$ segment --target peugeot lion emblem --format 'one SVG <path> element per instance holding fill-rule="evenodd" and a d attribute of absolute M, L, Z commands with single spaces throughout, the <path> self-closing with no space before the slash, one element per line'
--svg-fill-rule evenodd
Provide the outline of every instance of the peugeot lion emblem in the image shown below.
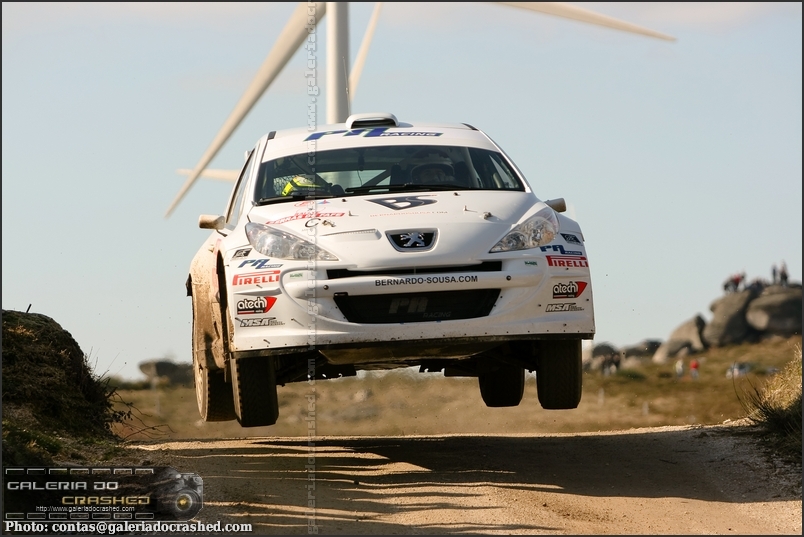
<path fill-rule="evenodd" d="M 395 249 L 401 252 L 418 251 L 425 251 L 431 249 L 436 242 L 437 230 L 409 230 L 393 232 L 388 232 L 387 235 L 391 243 Z"/>

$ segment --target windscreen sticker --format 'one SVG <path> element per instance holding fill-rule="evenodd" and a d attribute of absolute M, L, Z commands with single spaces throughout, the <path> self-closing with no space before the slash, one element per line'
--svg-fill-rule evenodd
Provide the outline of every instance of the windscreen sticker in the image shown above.
<path fill-rule="evenodd" d="M 346 130 L 340 130 L 317 132 L 309 135 L 304 141 L 317 140 L 327 135 L 359 136 L 368 137 L 397 137 L 401 136 L 414 137 L 437 137 L 442 135 L 442 132 L 406 131 L 395 131 L 387 132 L 390 127 L 376 127 L 374 128 L 369 128 Z"/>

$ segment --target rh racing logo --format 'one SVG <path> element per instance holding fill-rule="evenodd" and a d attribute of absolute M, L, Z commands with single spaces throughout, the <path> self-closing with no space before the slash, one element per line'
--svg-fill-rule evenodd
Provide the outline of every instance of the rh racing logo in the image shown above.
<path fill-rule="evenodd" d="M 553 298 L 555 299 L 576 298 L 581 295 L 587 286 L 587 282 L 577 281 L 571 281 L 566 283 L 560 282 L 555 284 L 553 288 Z"/>
<path fill-rule="evenodd" d="M 276 297 L 256 297 L 254 298 L 246 298 L 242 299 L 237 302 L 237 315 L 258 314 L 266 313 L 269 311 L 276 301 Z"/>

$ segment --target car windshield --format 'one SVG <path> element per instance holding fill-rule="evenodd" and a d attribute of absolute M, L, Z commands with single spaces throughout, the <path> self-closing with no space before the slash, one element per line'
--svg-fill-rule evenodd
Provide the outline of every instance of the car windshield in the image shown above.
<path fill-rule="evenodd" d="M 381 146 L 319 151 L 312 155 L 306 153 L 283 157 L 260 164 L 254 199 L 257 204 L 275 203 L 286 200 L 313 197 L 352 196 L 395 191 L 474 190 L 525 190 L 522 182 L 500 153 L 471 147 L 422 145 L 403 145 L 399 146 Z"/>

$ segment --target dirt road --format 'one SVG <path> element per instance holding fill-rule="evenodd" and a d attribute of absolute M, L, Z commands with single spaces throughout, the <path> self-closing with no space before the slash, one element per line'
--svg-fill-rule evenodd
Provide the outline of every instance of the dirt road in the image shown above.
<path fill-rule="evenodd" d="M 204 481 L 204 507 L 196 519 L 206 522 L 251 523 L 258 534 L 306 534 L 309 527 L 321 534 L 802 534 L 801 470 L 770 459 L 758 448 L 756 438 L 741 433 L 747 427 L 726 424 L 701 427 L 668 427 L 599 433 L 497 436 L 463 435 L 400 437 L 316 437 L 310 446 L 306 438 L 275 437 L 137 444 L 132 454 L 146 464 L 166 465 L 200 474 Z"/>

